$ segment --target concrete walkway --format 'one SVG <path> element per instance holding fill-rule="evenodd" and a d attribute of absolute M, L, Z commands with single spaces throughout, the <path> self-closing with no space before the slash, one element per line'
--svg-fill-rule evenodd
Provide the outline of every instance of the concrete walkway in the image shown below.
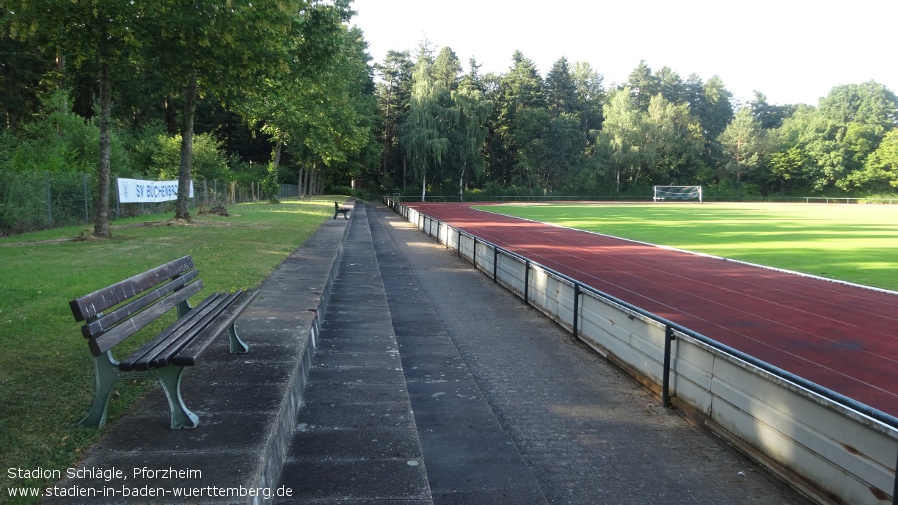
<path fill-rule="evenodd" d="M 289 459 L 279 485 L 294 489 L 294 497 L 280 503 L 434 503 L 438 504 L 647 503 L 808 503 L 805 499 L 731 449 L 692 426 L 627 377 L 551 323 L 387 209 L 368 205 L 353 217 L 340 270 L 310 376 L 309 387 Z"/>

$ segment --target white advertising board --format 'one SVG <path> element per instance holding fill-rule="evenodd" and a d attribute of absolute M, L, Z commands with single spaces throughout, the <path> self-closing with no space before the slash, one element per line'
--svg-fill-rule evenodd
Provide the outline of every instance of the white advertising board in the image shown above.
<path fill-rule="evenodd" d="M 146 203 L 176 200 L 178 192 L 179 181 L 152 181 L 121 178 L 117 178 L 119 203 Z M 194 198 L 194 190 L 192 180 L 189 191 L 189 197 Z"/>

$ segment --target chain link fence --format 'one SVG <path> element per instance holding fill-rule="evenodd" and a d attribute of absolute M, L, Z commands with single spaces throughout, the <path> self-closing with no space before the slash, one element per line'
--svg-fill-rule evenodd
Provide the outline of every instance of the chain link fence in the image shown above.
<path fill-rule="evenodd" d="M 93 222 L 98 186 L 96 174 L 61 172 L 18 172 L 0 171 L 0 237 L 50 228 L 88 224 Z M 190 205 L 199 212 L 225 205 L 268 200 L 259 182 L 241 183 L 213 180 L 194 180 L 194 196 Z M 117 185 L 114 178 L 110 185 L 110 211 L 113 219 L 140 215 L 169 213 L 174 211 L 174 202 L 144 203 L 118 203 Z M 295 197 L 299 195 L 299 186 L 286 184 L 281 186 L 278 198 Z"/>

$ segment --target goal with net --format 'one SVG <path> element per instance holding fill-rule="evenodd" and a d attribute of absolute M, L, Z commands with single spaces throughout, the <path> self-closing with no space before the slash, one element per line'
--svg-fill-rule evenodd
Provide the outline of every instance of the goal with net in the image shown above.
<path fill-rule="evenodd" d="M 657 202 L 662 201 L 682 201 L 697 200 L 702 203 L 702 186 L 653 186 L 654 192 L 653 201 Z"/>

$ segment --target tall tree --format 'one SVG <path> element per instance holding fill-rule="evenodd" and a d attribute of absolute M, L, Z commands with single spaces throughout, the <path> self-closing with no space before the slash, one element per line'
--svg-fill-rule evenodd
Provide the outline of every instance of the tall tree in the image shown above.
<path fill-rule="evenodd" d="M 501 146 L 502 152 L 492 158 L 498 173 L 502 174 L 506 182 L 530 184 L 532 177 L 521 174 L 522 167 L 529 166 L 531 161 L 520 160 L 521 139 L 530 135 L 523 132 L 517 132 L 515 128 L 528 126 L 534 114 L 524 113 L 525 110 L 545 110 L 545 102 L 544 83 L 534 63 L 517 50 L 513 55 L 511 69 L 500 78 L 497 100 L 497 113 L 495 131 Z M 527 117 L 519 121 L 521 114 L 526 114 Z M 526 127 L 528 131 L 533 132 L 532 128 Z"/>
<path fill-rule="evenodd" d="M 40 104 L 39 93 L 52 91 L 43 80 L 54 69 L 53 54 L 44 53 L 48 48 L 13 38 L 11 33 L 16 27 L 11 24 L 13 14 L 0 7 L 0 63 L 0 109 L 2 127 L 8 130 L 15 130 L 24 119 L 37 111 Z"/>
<path fill-rule="evenodd" d="M 68 61 L 89 71 L 99 83 L 99 111 L 100 141 L 98 167 L 98 192 L 93 235 L 97 237 L 110 237 L 109 211 L 111 156 L 112 73 L 124 64 L 132 50 L 137 46 L 134 33 L 144 23 L 137 5 L 113 0 L 91 0 L 80 2 L 59 2 L 51 0 L 8 0 L 7 13 L 15 13 L 8 18 L 15 36 L 23 40 L 30 40 L 46 48 L 47 53 L 56 54 L 59 61 Z"/>
<path fill-rule="evenodd" d="M 434 78 L 432 71 L 433 63 L 428 46 L 421 44 L 413 76 L 413 87 L 410 104 L 410 110 L 402 140 L 413 170 L 421 182 L 422 188 L 422 202 L 426 199 L 428 175 L 435 176 L 434 171 L 439 168 L 448 153 L 450 142 L 447 137 L 448 125 L 452 120 L 450 111 L 443 106 L 450 92 L 442 82 Z"/>
<path fill-rule="evenodd" d="M 695 116 L 701 118 L 706 112 L 708 105 L 705 93 L 705 84 L 702 78 L 697 73 L 691 73 L 684 84 L 683 90 L 683 100 L 689 105 L 691 113 Z"/>
<path fill-rule="evenodd" d="M 695 114 L 699 119 L 708 139 L 716 139 L 723 131 L 733 118 L 734 112 L 732 101 L 732 93 L 726 89 L 722 79 L 715 75 L 708 79 L 704 86 L 704 98 L 705 108 Z"/>
<path fill-rule="evenodd" d="M 867 157 L 876 150 L 886 133 L 895 128 L 898 123 L 898 98 L 894 93 L 874 81 L 855 85 L 844 85 L 833 88 L 828 95 L 820 100 L 817 113 L 824 119 L 836 125 L 837 130 L 834 135 L 834 141 L 825 159 L 839 158 L 841 173 L 835 182 L 837 186 L 847 189 L 855 184 L 849 178 L 853 172 L 862 170 L 865 166 Z"/>
<path fill-rule="evenodd" d="M 764 94 L 758 91 L 754 91 L 754 100 L 749 101 L 748 104 L 752 113 L 758 122 L 760 127 L 766 130 L 770 130 L 780 127 L 785 119 L 791 115 L 795 110 L 795 106 L 789 105 L 773 105 L 768 103 L 767 98 Z"/>
<path fill-rule="evenodd" d="M 565 113 L 551 119 L 547 134 L 547 150 L 544 169 L 546 187 L 552 190 L 560 189 L 566 186 L 574 177 L 581 167 L 583 154 L 586 148 L 586 136 L 580 128 L 580 120 L 574 113 Z"/>
<path fill-rule="evenodd" d="M 449 47 L 442 47 L 434 60 L 431 73 L 435 81 L 450 91 L 455 91 L 458 87 L 459 82 L 462 71 L 462 66 L 459 59 L 453 50 Z"/>
<path fill-rule="evenodd" d="M 523 108 L 541 108 L 545 107 L 544 83 L 533 61 L 523 55 L 520 51 L 516 51 L 513 56 L 513 65 L 509 72 L 502 76 L 501 88 L 503 121 L 509 121 L 513 120 L 518 109 Z"/>
<path fill-rule="evenodd" d="M 849 175 L 846 182 L 845 187 L 849 189 L 856 188 L 862 188 L 872 192 L 885 192 L 894 191 L 898 186 L 898 129 L 893 129 L 886 134 L 876 150 L 867 157 L 864 168 Z"/>
<path fill-rule="evenodd" d="M 634 181 L 639 177 L 641 166 L 641 156 L 640 149 L 642 141 L 645 137 L 645 126 L 641 112 L 634 102 L 632 93 L 628 86 L 611 93 L 606 107 L 602 133 L 602 139 L 607 142 L 610 155 L 609 164 L 612 171 L 612 176 L 616 187 L 620 191 L 625 183 Z"/>
<path fill-rule="evenodd" d="M 881 135 L 898 125 L 898 97 L 890 90 L 874 81 L 870 81 L 862 84 L 841 85 L 834 88 L 819 102 L 819 110 L 822 115 L 840 124 L 858 123 L 872 126 L 876 134 Z"/>
<path fill-rule="evenodd" d="M 603 76 L 596 71 L 586 62 L 576 62 L 572 76 L 576 88 L 577 96 L 578 112 L 583 133 L 586 134 L 592 130 L 600 130 L 602 123 L 602 109 L 605 96 L 603 85 Z"/>
<path fill-rule="evenodd" d="M 515 146 L 515 166 L 517 182 L 524 184 L 531 192 L 547 183 L 547 171 L 550 148 L 548 136 L 552 119 L 548 110 L 544 108 L 520 108 L 511 127 L 513 145 Z"/>
<path fill-rule="evenodd" d="M 845 175 L 844 148 L 840 143 L 841 128 L 837 122 L 822 115 L 817 109 L 807 106 L 799 106 L 795 113 L 783 122 L 782 126 L 777 129 L 774 137 L 777 156 L 772 156 L 773 169 L 784 173 L 793 186 L 807 185 L 812 191 L 819 191 L 831 187 Z M 790 153 L 786 157 L 783 153 Z"/>
<path fill-rule="evenodd" d="M 760 123 L 755 117 L 751 108 L 744 107 L 738 110 L 734 118 L 717 140 L 722 146 L 725 159 L 724 168 L 729 173 L 734 175 L 737 183 L 741 181 L 743 175 L 752 171 L 759 167 L 768 151 L 765 132 Z"/>
<path fill-rule="evenodd" d="M 471 170 L 474 176 L 479 177 L 484 171 L 484 160 L 482 152 L 488 132 L 487 123 L 493 108 L 493 103 L 485 97 L 484 86 L 480 79 L 476 61 L 472 58 L 470 62 L 470 71 L 461 81 L 456 91 L 452 92 L 452 102 L 455 109 L 455 122 L 452 139 L 452 149 L 458 159 L 458 168 L 457 175 L 460 199 L 464 196 L 465 178 Z"/>
<path fill-rule="evenodd" d="M 802 148 L 794 146 L 784 150 L 771 153 L 768 165 L 768 174 L 765 182 L 772 185 L 771 189 L 785 193 L 793 189 L 804 189 L 809 179 L 809 172 L 811 172 L 812 161 Z"/>
<path fill-rule="evenodd" d="M 660 69 L 656 74 L 659 84 L 661 94 L 671 103 L 678 104 L 685 101 L 686 93 L 685 84 L 679 75 L 669 67 L 665 66 Z"/>
<path fill-rule="evenodd" d="M 641 60 L 638 66 L 629 74 L 626 86 L 630 90 L 631 96 L 636 107 L 643 111 L 647 110 L 651 99 L 661 91 L 661 83 L 658 77 L 652 73 L 651 68 L 646 64 L 645 60 Z"/>
<path fill-rule="evenodd" d="M 270 163 L 272 176 L 277 174 L 282 149 L 286 146 L 300 156 L 300 172 L 306 169 L 305 165 L 319 164 L 331 168 L 347 161 L 361 151 L 371 140 L 374 117 L 373 86 L 366 51 L 366 44 L 360 31 L 341 26 L 340 31 L 332 40 L 334 51 L 333 63 L 312 74 L 295 62 L 275 76 L 265 79 L 238 101 L 238 108 L 251 124 L 257 125 L 274 140 L 275 146 Z"/>
<path fill-rule="evenodd" d="M 573 78 L 566 58 L 562 57 L 554 63 L 547 75 L 545 82 L 546 104 L 553 118 L 556 118 L 563 114 L 572 114 L 578 111 L 577 96 L 577 88 Z"/>
<path fill-rule="evenodd" d="M 408 51 L 389 50 L 384 61 L 375 68 L 381 76 L 376 89 L 376 94 L 382 123 L 381 127 L 383 143 L 382 160 L 382 173 L 385 178 L 389 173 L 389 164 L 393 148 L 399 145 L 398 125 L 403 123 L 408 112 L 409 102 L 414 64 L 411 60 Z"/>
<path fill-rule="evenodd" d="M 188 204 L 196 105 L 202 90 L 225 101 L 259 84 L 259 78 L 281 70 L 291 62 L 296 62 L 312 73 L 330 63 L 336 47 L 332 42 L 341 29 L 341 23 L 349 17 L 349 0 L 268 0 L 223 4 L 217 0 L 173 0 L 147 4 L 141 37 L 148 67 L 163 77 L 171 93 L 182 97 L 183 109 L 180 125 L 182 148 L 176 218 L 189 219 Z"/>
<path fill-rule="evenodd" d="M 691 177 L 691 173 L 699 164 L 704 145 L 704 138 L 698 121 L 690 112 L 689 107 L 685 104 L 673 104 L 660 93 L 651 100 L 644 122 L 646 135 L 641 149 L 644 173 L 652 175 L 655 183 L 683 183 Z"/>

